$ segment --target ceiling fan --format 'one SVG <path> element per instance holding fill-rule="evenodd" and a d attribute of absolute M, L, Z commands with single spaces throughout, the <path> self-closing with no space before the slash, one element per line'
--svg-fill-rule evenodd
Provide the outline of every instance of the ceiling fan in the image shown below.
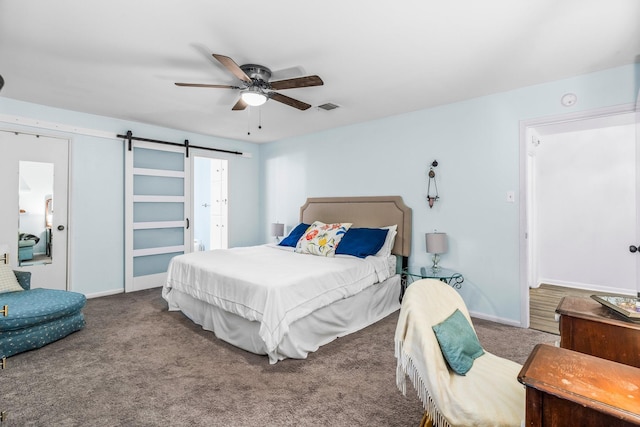
<path fill-rule="evenodd" d="M 234 111 L 243 110 L 248 106 L 258 106 L 264 104 L 269 98 L 300 110 L 307 110 L 311 105 L 273 91 L 287 89 L 317 86 L 323 85 L 322 79 L 316 75 L 300 77 L 276 81 L 270 81 L 272 73 L 270 69 L 264 66 L 253 64 L 237 65 L 235 61 L 229 57 L 213 53 L 213 57 L 217 60 L 241 81 L 241 86 L 210 84 L 184 83 L 174 83 L 178 86 L 212 88 L 234 89 L 242 91 L 240 98 L 233 107 Z"/>

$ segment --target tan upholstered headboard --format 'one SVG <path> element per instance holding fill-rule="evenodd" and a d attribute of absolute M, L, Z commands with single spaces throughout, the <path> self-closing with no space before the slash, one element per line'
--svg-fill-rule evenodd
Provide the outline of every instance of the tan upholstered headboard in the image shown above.
<path fill-rule="evenodd" d="M 352 227 L 382 227 L 397 224 L 397 234 L 392 253 L 400 256 L 409 257 L 411 249 L 412 223 L 412 212 L 410 207 L 406 206 L 400 196 L 376 196 L 374 197 L 334 197 L 308 198 L 305 204 L 300 209 L 300 221 L 309 224 L 317 220 L 327 223 L 344 222 L 349 222 L 353 223 Z"/>

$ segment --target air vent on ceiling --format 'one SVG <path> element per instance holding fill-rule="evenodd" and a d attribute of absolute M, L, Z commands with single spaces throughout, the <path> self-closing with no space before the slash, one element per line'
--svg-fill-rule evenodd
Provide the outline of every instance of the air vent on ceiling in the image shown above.
<path fill-rule="evenodd" d="M 326 104 L 319 105 L 318 108 L 321 109 L 328 111 L 339 108 L 339 105 L 338 105 L 331 103 L 324 103 Z"/>

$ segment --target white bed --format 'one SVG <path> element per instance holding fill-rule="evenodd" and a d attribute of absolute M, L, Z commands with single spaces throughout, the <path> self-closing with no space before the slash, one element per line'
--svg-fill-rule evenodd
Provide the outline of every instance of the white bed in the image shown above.
<path fill-rule="evenodd" d="M 352 227 L 379 227 L 397 225 L 397 232 L 391 256 L 372 256 L 361 258 L 340 254 L 330 258 L 296 253 L 291 248 L 269 245 L 185 254 L 174 258 L 169 267 L 167 282 L 163 289 L 163 297 L 167 300 L 170 310 L 180 310 L 193 321 L 223 340 L 250 352 L 269 355 L 270 364 L 286 358 L 306 358 L 308 353 L 337 338 L 354 332 L 374 323 L 399 309 L 400 277 L 397 272 L 396 254 L 406 264 L 410 249 L 411 223 L 411 209 L 405 206 L 400 197 L 321 198 L 308 199 L 300 211 L 300 222 L 311 223 L 316 220 L 327 223 L 344 222 L 353 223 Z"/>

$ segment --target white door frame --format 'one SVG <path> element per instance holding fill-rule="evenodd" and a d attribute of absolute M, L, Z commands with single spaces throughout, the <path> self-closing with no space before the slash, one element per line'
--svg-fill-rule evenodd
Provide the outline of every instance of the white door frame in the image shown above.
<path fill-rule="evenodd" d="M 636 104 L 624 104 L 616 106 L 593 110 L 551 116 L 528 120 L 520 121 L 519 128 L 519 167 L 520 171 L 519 182 L 519 272 L 519 279 L 521 294 L 521 316 L 520 323 L 522 327 L 528 328 L 530 323 L 529 282 L 530 271 L 532 267 L 531 255 L 529 248 L 529 184 L 530 162 L 528 152 L 528 145 L 535 142 L 528 139 L 531 129 L 536 127 L 601 118 L 636 112 Z M 640 236 L 635 237 L 640 245 Z M 640 277 L 640 266 L 637 276 Z M 640 176 L 637 181 L 640 185 Z"/>
<path fill-rule="evenodd" d="M 229 218 L 228 214 L 229 206 L 229 195 L 228 191 L 229 185 L 229 159 L 224 154 L 211 152 L 210 150 L 204 150 L 196 148 L 190 148 L 190 191 L 191 199 L 189 217 L 193 219 L 193 225 L 189 230 L 189 241 L 191 245 L 191 251 L 196 250 L 193 247 L 194 242 L 195 216 L 195 208 L 194 204 L 200 202 L 195 200 L 195 179 L 194 175 L 195 171 L 195 157 L 199 157 L 225 161 L 227 168 L 225 172 L 226 178 L 226 185 L 224 201 L 224 208 L 226 212 L 225 217 L 225 236 L 223 239 L 223 244 L 225 250 L 228 246 L 228 228 Z"/>

